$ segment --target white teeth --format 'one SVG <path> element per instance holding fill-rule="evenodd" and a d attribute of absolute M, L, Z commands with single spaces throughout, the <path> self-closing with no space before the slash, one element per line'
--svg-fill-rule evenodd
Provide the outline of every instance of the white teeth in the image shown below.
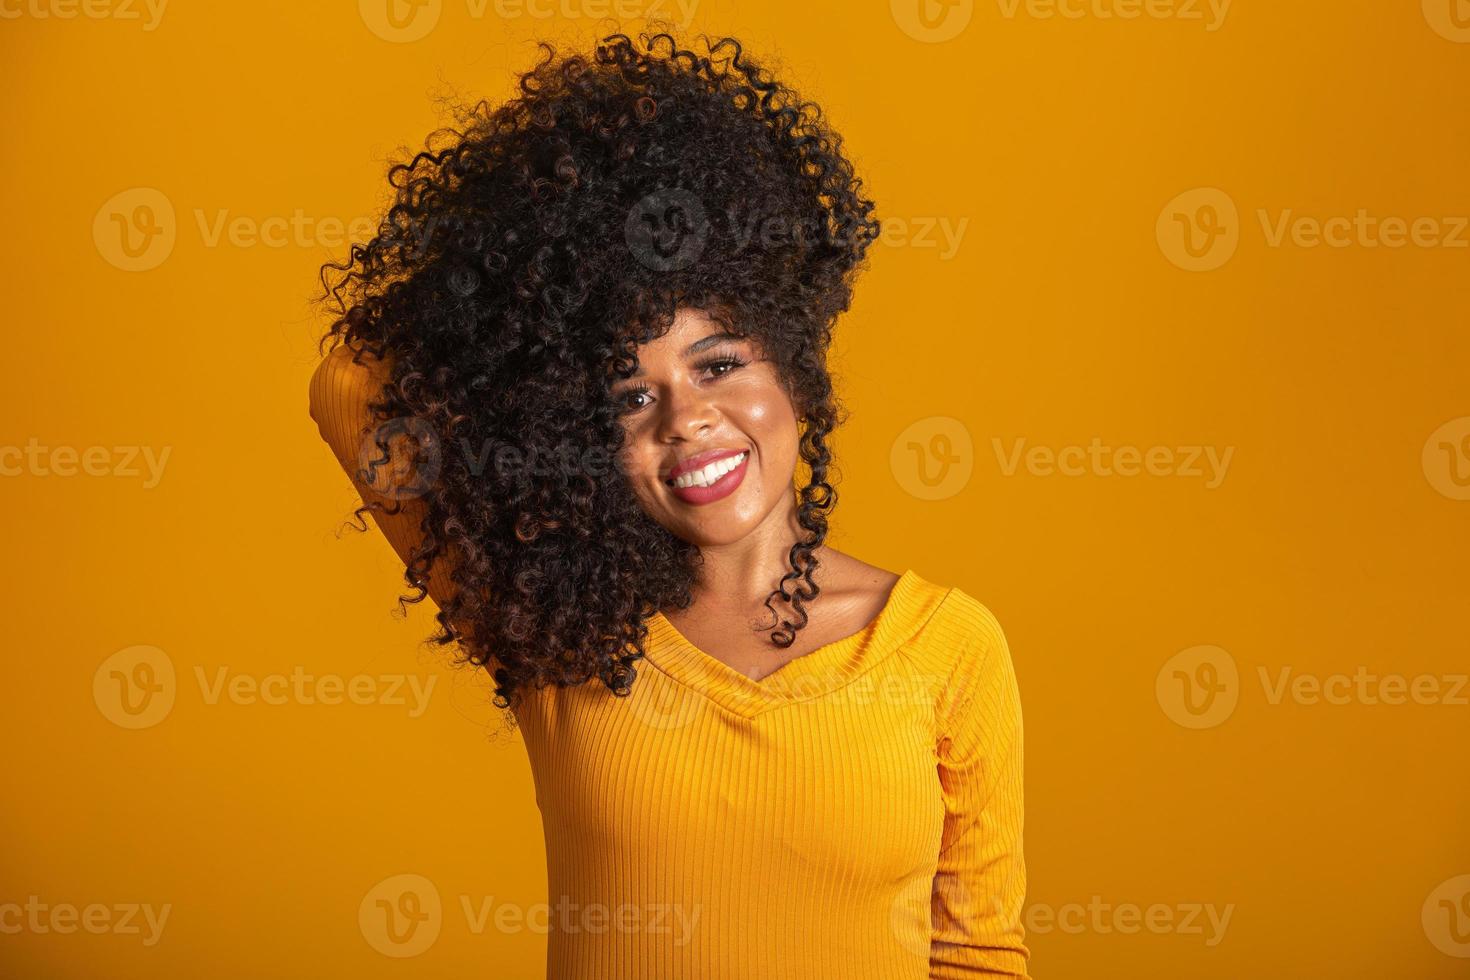
<path fill-rule="evenodd" d="M 673 487 L 678 488 L 684 488 L 692 486 L 708 486 L 716 481 L 721 477 L 741 464 L 749 453 L 742 452 L 734 456 L 724 458 L 708 465 L 698 470 L 683 474 L 673 481 Z"/>

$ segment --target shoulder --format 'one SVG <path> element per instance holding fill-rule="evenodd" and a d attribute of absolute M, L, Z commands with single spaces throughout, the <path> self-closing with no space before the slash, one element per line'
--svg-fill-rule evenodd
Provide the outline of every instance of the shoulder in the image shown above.
<path fill-rule="evenodd" d="M 324 356 L 315 369 L 309 383 L 309 409 L 313 418 L 320 420 L 323 415 L 339 408 L 344 398 L 361 401 L 378 393 L 391 377 L 390 363 L 364 351 L 360 351 L 344 343 L 335 347 Z"/>
<path fill-rule="evenodd" d="M 1006 634 L 998 618 L 991 608 L 961 588 L 935 586 L 941 595 L 922 632 L 924 645 L 928 648 L 932 666 L 940 676 L 937 708 L 940 719 L 950 719 L 967 708 L 979 695 L 992 699 L 1003 694 L 1009 697 L 1015 690 L 1014 667 Z"/>
<path fill-rule="evenodd" d="M 356 473 L 360 464 L 361 440 L 373 428 L 374 414 L 368 406 L 381 398 L 385 386 L 391 378 L 391 364 L 366 352 L 362 352 L 342 343 L 324 356 L 310 379 L 308 409 L 320 435 L 349 474 Z"/>
<path fill-rule="evenodd" d="M 967 646 L 992 646 L 1005 644 L 1005 634 L 997 617 L 989 607 L 958 586 L 953 586 L 946 589 L 935 615 L 941 627 L 967 641 Z"/>
<path fill-rule="evenodd" d="M 981 656 L 986 649 L 1005 643 L 1005 635 L 998 619 L 989 607 L 958 586 L 936 583 L 914 573 L 912 591 L 927 611 L 921 633 L 928 643 L 947 652 L 946 660 L 953 665 L 959 658 Z"/>

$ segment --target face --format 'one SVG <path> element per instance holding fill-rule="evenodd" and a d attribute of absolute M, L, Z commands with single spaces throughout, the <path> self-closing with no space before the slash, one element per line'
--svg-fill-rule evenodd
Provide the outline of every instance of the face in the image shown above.
<path fill-rule="evenodd" d="M 610 389 L 627 437 L 620 462 L 645 512 L 677 537 L 702 547 L 729 544 L 744 538 L 767 521 L 783 521 L 794 506 L 793 482 L 798 458 L 798 415 L 773 363 L 763 358 L 754 341 L 731 337 L 720 324 L 698 310 L 680 309 L 668 333 L 638 348 L 639 372 L 628 379 L 615 379 Z"/>

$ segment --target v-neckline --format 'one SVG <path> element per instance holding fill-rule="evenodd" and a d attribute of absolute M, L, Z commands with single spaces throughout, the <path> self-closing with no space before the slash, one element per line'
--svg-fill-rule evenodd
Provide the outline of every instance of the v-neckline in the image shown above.
<path fill-rule="evenodd" d="M 794 658 L 757 680 L 692 644 L 660 611 L 645 619 L 649 631 L 644 657 L 655 667 L 733 711 L 749 716 L 776 705 L 813 699 L 845 685 L 870 664 L 870 656 L 889 651 L 908 636 L 898 635 L 912 607 L 912 599 L 926 582 L 911 569 L 906 569 L 893 585 L 884 604 L 875 617 L 857 631 Z"/>

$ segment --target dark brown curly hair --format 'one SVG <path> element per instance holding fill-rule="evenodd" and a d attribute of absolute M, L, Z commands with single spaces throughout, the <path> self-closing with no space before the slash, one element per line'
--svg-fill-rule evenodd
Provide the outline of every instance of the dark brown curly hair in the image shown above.
<path fill-rule="evenodd" d="M 388 169 L 394 196 L 371 241 L 353 245 L 348 260 L 322 266 L 323 303 L 335 317 L 322 348 L 346 343 L 392 361 L 391 380 L 370 407 L 381 424 L 365 477 L 390 458 L 386 429 L 410 430 L 416 465 L 435 476 L 422 490 L 422 541 L 404 571 L 416 603 L 426 598 L 429 569 L 451 554 L 456 595 L 439 611 L 435 644 L 459 643 L 464 661 L 493 671 L 496 706 L 510 709 L 523 685 L 579 685 L 596 676 L 617 695 L 629 692 L 655 610 L 689 607 L 700 553 L 648 517 L 616 467 L 591 464 L 617 459 L 624 436 L 608 387 L 635 369 L 637 346 L 667 331 L 679 306 L 702 310 L 770 355 L 802 418 L 798 451 L 810 474 L 795 490 L 804 538 L 789 549 L 790 568 L 765 605 L 780 597 L 796 611 L 796 622 L 782 620 L 771 641 L 785 648 L 809 619 L 803 606 L 820 592 L 811 577 L 836 499 L 828 437 L 845 418 L 826 366 L 834 321 L 850 305 L 853 279 L 880 227 L 824 114 L 745 55 L 737 39 L 700 37 L 707 55 L 681 48 L 670 33 L 605 36 L 590 56 L 539 45 L 545 58 L 518 78 L 518 94 L 501 105 L 455 109 L 460 127 L 437 130 L 413 157 Z M 376 502 L 357 509 L 395 512 L 401 504 Z"/>

